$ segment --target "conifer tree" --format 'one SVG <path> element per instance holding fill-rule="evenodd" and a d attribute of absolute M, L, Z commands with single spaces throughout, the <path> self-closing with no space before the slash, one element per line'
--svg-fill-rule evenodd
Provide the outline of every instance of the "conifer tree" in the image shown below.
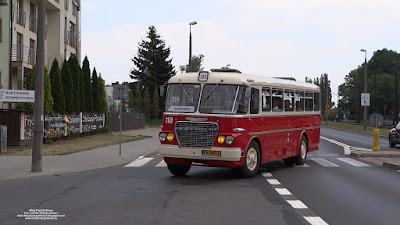
<path fill-rule="evenodd" d="M 90 68 L 89 61 L 87 57 L 87 55 L 84 59 L 82 66 L 83 78 L 84 82 L 85 96 L 85 102 L 86 108 L 85 110 L 89 112 L 93 111 L 93 103 L 92 86 Z"/>
<path fill-rule="evenodd" d="M 43 110 L 44 114 L 50 115 L 54 114 L 54 110 L 53 109 L 54 105 L 54 101 L 51 92 L 52 94 L 52 89 L 50 75 L 48 70 L 45 66 L 44 75 L 44 101 Z"/>
<path fill-rule="evenodd" d="M 63 88 L 59 66 L 57 59 L 54 59 L 51 69 L 50 74 L 52 96 L 54 101 L 54 111 L 63 114 L 65 113 L 65 97 Z"/>
<path fill-rule="evenodd" d="M 148 118 L 149 119 L 151 115 L 151 103 L 150 99 L 149 90 L 146 88 L 145 88 L 143 100 L 143 108 L 144 106 L 143 110 L 145 114 L 146 118 Z"/>
<path fill-rule="evenodd" d="M 134 108 L 136 113 L 142 113 L 143 111 L 143 99 L 141 94 L 141 90 L 139 84 L 137 83 L 135 84 L 134 95 Z"/>
<path fill-rule="evenodd" d="M 92 80 L 92 87 L 93 105 L 93 111 L 96 112 L 101 112 L 101 103 L 98 91 L 98 78 L 96 68 L 93 69 Z"/>
<path fill-rule="evenodd" d="M 149 40 L 143 40 L 139 44 L 137 56 L 135 56 L 132 60 L 134 64 L 134 67 L 131 71 L 130 77 L 139 81 L 143 85 L 150 89 L 151 92 L 155 85 L 159 86 L 165 84 L 176 72 L 172 63 L 172 59 L 169 59 L 170 55 L 170 48 L 166 46 L 164 40 L 163 41 L 154 26 L 149 26 L 149 30 L 146 37 Z"/>
<path fill-rule="evenodd" d="M 152 105 L 152 109 L 151 111 L 153 120 L 154 119 L 158 119 L 159 117 L 160 112 L 159 97 L 158 90 L 156 86 L 153 91 Z"/>
<path fill-rule="evenodd" d="M 81 109 L 82 104 L 81 89 L 81 85 L 80 70 L 77 58 L 75 55 L 73 55 L 69 58 L 68 62 L 71 73 L 72 78 L 73 102 L 74 104 L 73 111 L 74 109 L 73 113 L 79 113 Z"/>
<path fill-rule="evenodd" d="M 98 85 L 97 89 L 98 89 L 99 98 L 100 108 L 99 106 L 100 111 L 99 112 L 103 113 L 107 113 L 108 109 L 107 111 L 108 107 L 107 100 L 105 88 L 105 82 L 100 75 L 98 78 Z"/>
<path fill-rule="evenodd" d="M 72 77 L 71 72 L 69 68 L 69 65 L 67 61 L 64 61 L 63 66 L 62 64 L 61 75 L 62 81 L 64 94 L 65 98 L 65 109 L 66 113 L 74 113 L 75 111 L 73 102 L 74 100 L 74 98 L 72 86 Z"/>

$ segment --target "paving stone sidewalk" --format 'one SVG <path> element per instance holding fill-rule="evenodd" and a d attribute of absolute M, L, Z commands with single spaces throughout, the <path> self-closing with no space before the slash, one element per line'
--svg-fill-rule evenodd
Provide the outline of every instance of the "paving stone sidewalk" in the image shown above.
<path fill-rule="evenodd" d="M 36 173 L 31 173 L 31 166 L 32 156 L 0 156 L 0 180 L 4 180 L 42 176 L 49 175 L 56 175 L 110 167 L 123 165 L 131 162 L 141 156 L 158 150 L 159 143 L 158 134 L 161 128 L 147 128 L 137 130 L 123 131 L 123 134 L 140 135 L 152 136 L 152 138 L 125 143 L 122 144 L 121 153 L 119 156 L 119 144 L 81 152 L 68 155 L 56 156 L 43 156 L 42 161 L 42 172 Z"/>

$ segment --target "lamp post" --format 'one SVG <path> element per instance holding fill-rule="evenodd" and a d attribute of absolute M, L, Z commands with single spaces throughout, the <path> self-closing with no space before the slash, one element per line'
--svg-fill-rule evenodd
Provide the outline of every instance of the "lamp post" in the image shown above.
<path fill-rule="evenodd" d="M 191 71 L 192 69 L 191 65 L 192 51 L 192 42 L 191 31 L 191 27 L 192 25 L 196 25 L 197 23 L 198 22 L 194 21 L 189 23 L 190 27 L 189 42 L 189 57 L 188 72 L 193 72 Z"/>
<path fill-rule="evenodd" d="M 365 57 L 364 70 L 364 93 L 367 93 L 367 50 L 363 49 L 360 50 L 360 51 L 365 53 Z M 364 105 L 364 111 L 363 115 L 364 125 L 364 130 L 366 130 L 367 116 L 367 107 L 368 106 Z"/>

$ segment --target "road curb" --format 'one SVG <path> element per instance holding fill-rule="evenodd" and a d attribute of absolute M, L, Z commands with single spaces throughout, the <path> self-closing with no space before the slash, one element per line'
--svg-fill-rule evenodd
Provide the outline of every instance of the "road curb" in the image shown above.
<path fill-rule="evenodd" d="M 400 165 L 399 163 L 389 162 L 383 162 L 383 166 L 393 169 L 398 170 L 400 170 Z"/>

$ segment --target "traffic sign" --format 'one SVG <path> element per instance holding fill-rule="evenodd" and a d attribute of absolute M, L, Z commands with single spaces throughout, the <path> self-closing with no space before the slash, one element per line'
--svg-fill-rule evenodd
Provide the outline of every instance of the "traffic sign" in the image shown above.
<path fill-rule="evenodd" d="M 370 93 L 361 93 L 361 106 L 370 106 Z"/>

